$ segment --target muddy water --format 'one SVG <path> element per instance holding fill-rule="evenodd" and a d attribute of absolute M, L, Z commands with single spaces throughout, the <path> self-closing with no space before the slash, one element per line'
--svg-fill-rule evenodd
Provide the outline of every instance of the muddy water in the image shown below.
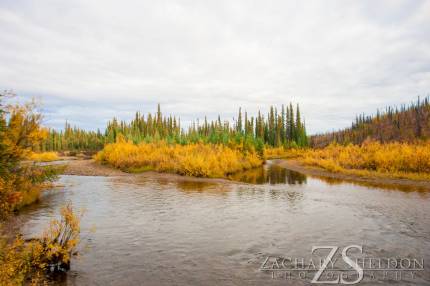
<path fill-rule="evenodd" d="M 75 207 L 86 209 L 82 224 L 82 240 L 79 257 L 73 259 L 71 273 L 59 284 L 66 285 L 289 285 L 309 285 L 316 271 L 264 271 L 258 270 L 268 257 L 303 258 L 303 265 L 312 269 L 310 259 L 323 258 L 328 254 L 328 250 L 317 250 L 312 256 L 311 252 L 312 246 L 338 246 L 337 258 L 344 247 L 351 245 L 358 245 L 364 247 L 361 255 L 356 248 L 350 250 L 350 257 L 398 258 L 395 261 L 430 261 L 430 194 L 411 190 L 407 192 L 362 186 L 336 181 L 327 182 L 283 169 L 271 163 L 263 168 L 233 178 L 247 183 L 223 182 L 189 182 L 172 178 L 108 177 L 63 176 L 60 181 L 64 189 L 47 192 L 42 203 L 29 209 L 23 214 L 24 224 L 22 230 L 27 237 L 40 232 L 65 201 L 72 201 Z M 419 285 L 430 284 L 430 269 L 424 265 L 424 270 L 410 271 L 365 271 L 363 279 L 359 285 L 391 284 L 406 285 Z M 332 276 L 321 276 L 319 280 L 333 280 L 338 273 L 350 273 L 350 281 L 357 279 L 356 271 L 342 271 L 346 266 L 341 263 L 334 266 L 339 272 L 330 272 Z"/>

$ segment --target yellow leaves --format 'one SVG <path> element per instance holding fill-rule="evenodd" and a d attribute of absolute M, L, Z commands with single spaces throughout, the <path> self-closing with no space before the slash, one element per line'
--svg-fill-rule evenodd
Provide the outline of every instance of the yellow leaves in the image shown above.
<path fill-rule="evenodd" d="M 425 142 L 409 143 L 392 143 L 382 144 L 378 142 L 366 142 L 361 145 L 350 145 L 344 146 L 332 144 L 322 149 L 311 149 L 307 150 L 301 155 L 301 159 L 305 164 L 317 166 L 321 167 L 330 171 L 339 172 L 348 172 L 348 170 L 372 171 L 377 173 L 384 174 L 398 178 L 421 179 L 430 179 L 430 140 Z M 355 172 L 368 175 L 368 172 Z"/>
<path fill-rule="evenodd" d="M 24 251 L 24 241 L 18 236 L 12 244 L 3 246 L 1 250 L 0 263 L 0 285 L 22 285 L 24 281 L 25 277 L 25 273 L 27 270 L 27 264 L 25 259 L 25 255 L 21 255 Z"/>
<path fill-rule="evenodd" d="M 9 114 L 9 119 L 7 125 L 5 140 L 6 145 L 8 145 L 21 155 L 25 155 L 25 151 L 30 149 L 47 137 L 48 131 L 40 126 L 41 119 L 41 115 L 35 111 L 35 102 L 31 102 L 24 105 L 10 105 L 6 108 Z"/>
<path fill-rule="evenodd" d="M 26 159 L 29 155 L 32 149 L 36 149 L 41 140 L 47 136 L 47 130 L 40 126 L 41 116 L 35 109 L 36 106 L 34 101 L 23 105 L 10 105 L 4 110 L 2 105 L 1 114 L 0 122 L 2 127 L 0 135 L 0 177 L 2 181 L 0 183 L 0 219 L 3 219 L 10 211 L 31 203 L 35 201 L 39 198 L 39 193 L 43 186 L 43 182 L 45 177 L 44 173 L 33 166 L 24 165 L 21 161 Z M 42 159 L 47 155 L 44 155 L 40 157 Z M 48 155 L 52 158 L 52 154 Z"/>
<path fill-rule="evenodd" d="M 0 149 L 0 220 L 4 219 L 13 210 L 38 200 L 40 192 L 46 185 L 48 181 L 55 178 L 56 172 L 53 168 L 35 166 L 30 164 L 23 164 L 22 160 L 26 159 L 32 149 L 36 149 L 39 142 L 47 136 L 47 130 L 40 127 L 41 115 L 36 112 L 34 103 L 23 105 L 7 106 L 8 114 L 6 118 L 2 112 L 0 119 L 1 126 Z M 0 285 L 21 285 L 25 284 L 38 285 L 39 278 L 44 277 L 46 271 L 54 267 L 67 269 L 72 251 L 79 241 L 79 219 L 73 213 L 71 206 L 66 206 L 62 213 L 62 220 L 54 220 L 42 238 L 33 240 L 26 243 L 19 237 L 11 244 L 0 245 Z M 35 160 L 42 160 L 51 159 L 57 154 L 33 154 Z"/>
<path fill-rule="evenodd" d="M 268 159 L 283 158 L 294 158 L 302 155 L 304 149 L 302 148 L 293 148 L 277 147 L 273 147 L 267 146 L 264 150 L 264 157 Z"/>
<path fill-rule="evenodd" d="M 28 159 L 32 161 L 39 162 L 47 162 L 59 160 L 59 157 L 57 153 L 55 152 L 50 152 L 36 153 L 32 152 L 28 155 Z"/>
<path fill-rule="evenodd" d="M 267 148 L 267 146 L 264 150 L 264 154 L 265 158 L 271 159 L 276 158 L 280 158 L 285 156 L 286 154 L 286 149 L 283 147 L 279 147 Z"/>
<path fill-rule="evenodd" d="M 25 243 L 21 237 L 17 237 L 14 242 L 9 245 L 0 246 L 0 285 L 23 285 L 27 279 L 31 277 L 33 285 L 40 285 L 40 279 L 45 276 L 46 271 L 51 271 L 68 270 L 71 256 L 79 241 L 80 223 L 80 216 L 74 213 L 72 206 L 68 204 L 61 209 L 61 219 L 53 219 L 48 227 L 44 232 L 41 238 L 31 240 L 30 242 Z"/>
<path fill-rule="evenodd" d="M 238 148 L 234 148 L 221 145 L 206 144 L 200 143 L 184 145 L 175 144 L 170 145 L 163 141 L 152 143 L 143 143 L 136 145 L 130 142 L 126 142 L 123 138 L 119 138 L 116 143 L 106 145 L 103 150 L 96 154 L 95 159 L 99 161 L 127 171 L 146 170 L 151 169 L 162 172 L 170 172 L 184 175 L 200 177 L 225 177 L 229 174 L 259 166 L 263 163 L 254 150 L 246 151 L 242 151 Z"/>
<path fill-rule="evenodd" d="M 8 215 L 15 207 L 18 204 L 23 200 L 23 193 L 16 191 L 13 181 L 9 180 L 5 180 L 0 177 L 0 221 L 5 219 Z"/>

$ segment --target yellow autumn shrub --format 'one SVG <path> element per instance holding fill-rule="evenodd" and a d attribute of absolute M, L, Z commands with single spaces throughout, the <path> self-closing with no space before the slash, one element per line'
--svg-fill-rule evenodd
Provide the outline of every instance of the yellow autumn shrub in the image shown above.
<path fill-rule="evenodd" d="M 283 158 L 287 156 L 287 150 L 283 147 L 272 147 L 266 146 L 266 147 L 264 150 L 264 156 L 266 159 Z"/>
<path fill-rule="evenodd" d="M 0 221 L 5 220 L 11 212 L 38 200 L 41 190 L 49 185 L 49 182 L 55 179 L 60 169 L 54 172 L 55 167 L 38 166 L 24 162 L 28 157 L 31 152 L 47 135 L 47 130 L 41 126 L 41 114 L 37 112 L 35 103 L 31 102 L 23 105 L 4 105 L 2 102 L 2 95 L 0 92 Z M 52 158 L 52 154 L 48 155 Z"/>
<path fill-rule="evenodd" d="M 374 173 L 398 178 L 421 179 L 430 179 L 430 141 L 426 141 L 413 143 L 400 143 L 396 142 L 383 144 L 378 142 L 371 141 L 366 142 L 361 145 L 349 145 L 345 146 L 332 144 L 322 149 L 306 149 L 300 156 L 300 160 L 307 165 L 317 166 L 335 172 L 353 173 L 367 175 Z"/>
<path fill-rule="evenodd" d="M 287 158 L 294 158 L 300 156 L 304 150 L 303 148 L 294 148 L 278 147 L 274 147 L 266 146 L 264 150 L 264 156 L 266 159 Z"/>
<path fill-rule="evenodd" d="M 28 157 L 29 160 L 37 162 L 49 162 L 59 160 L 59 156 L 58 156 L 57 152 L 45 152 L 39 153 L 31 152 Z"/>
<path fill-rule="evenodd" d="M 152 143 L 141 143 L 137 145 L 121 139 L 114 143 L 106 145 L 103 150 L 96 154 L 95 159 L 100 162 L 108 164 L 116 168 L 131 172 L 135 172 L 151 170 L 174 173 L 184 175 L 200 177 L 225 177 L 230 174 L 260 166 L 263 162 L 254 150 L 250 150 L 244 151 L 239 148 L 234 148 L 222 145 L 208 144 L 198 143 L 185 145 L 173 144 L 169 144 L 163 141 Z"/>
<path fill-rule="evenodd" d="M 47 272 L 48 273 L 69 270 L 71 256 L 79 242 L 80 224 L 80 216 L 74 213 L 72 206 L 68 204 L 61 209 L 61 219 L 53 219 L 48 228 L 43 232 L 42 237 L 26 241 L 19 235 L 12 243 L 8 244 L 5 240 L 0 240 L 0 285 L 10 286 L 32 284 L 30 285 L 41 285 Z"/>

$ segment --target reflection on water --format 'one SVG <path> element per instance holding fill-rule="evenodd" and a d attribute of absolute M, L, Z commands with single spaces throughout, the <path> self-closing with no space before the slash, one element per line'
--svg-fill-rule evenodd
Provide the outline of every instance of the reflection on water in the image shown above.
<path fill-rule="evenodd" d="M 26 237 L 39 234 L 66 201 L 72 201 L 75 207 L 86 209 L 82 224 L 82 240 L 80 248 L 80 257 L 72 260 L 72 269 L 63 285 L 301 285 L 310 285 L 309 280 L 272 280 L 270 274 L 258 271 L 266 256 L 300 257 L 311 258 L 311 248 L 316 245 L 330 245 L 342 247 L 353 244 L 362 245 L 364 253 L 370 257 L 398 257 L 421 258 L 430 262 L 430 193 L 391 191 L 339 182 L 330 183 L 314 178 L 283 171 L 269 163 L 266 170 L 248 178 L 257 184 L 245 184 L 229 181 L 183 180 L 173 176 L 143 177 L 135 176 L 114 178 L 100 177 L 62 176 L 60 182 L 65 189 L 47 192 L 39 205 L 27 209 L 22 215 L 25 222 L 22 231 Z M 415 278 L 407 277 L 397 285 L 428 285 L 430 281 L 430 271 L 425 267 L 425 271 L 417 272 Z M 396 281 L 392 279 L 363 282 L 358 285 L 388 285 Z M 88 231 L 96 225 L 96 233 Z"/>
<path fill-rule="evenodd" d="M 230 176 L 230 179 L 237 181 L 253 184 L 287 184 L 291 185 L 298 184 L 306 184 L 306 175 L 293 171 L 287 169 L 280 166 L 269 161 L 268 163 L 261 167 L 252 169 L 247 171 L 235 174 Z"/>
<path fill-rule="evenodd" d="M 346 181 L 354 185 L 362 186 L 381 189 L 390 190 L 397 190 L 405 192 L 412 192 L 421 191 L 425 193 L 428 191 L 428 187 L 422 186 L 404 185 L 392 183 L 386 183 L 378 181 L 373 182 L 371 181 L 362 180 L 362 181 L 358 180 L 334 178 L 330 177 L 320 176 L 313 175 L 312 177 L 317 178 L 320 180 L 332 185 L 338 185 L 345 184 Z"/>
<path fill-rule="evenodd" d="M 37 162 L 34 164 L 41 166 L 59 165 L 64 165 L 70 162 L 72 160 L 56 160 L 58 161 L 42 162 Z"/>

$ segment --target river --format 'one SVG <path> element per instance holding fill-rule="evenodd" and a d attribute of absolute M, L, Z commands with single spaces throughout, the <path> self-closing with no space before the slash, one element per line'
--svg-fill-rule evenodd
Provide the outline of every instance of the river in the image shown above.
<path fill-rule="evenodd" d="M 411 190 L 404 191 L 365 186 L 339 181 L 327 181 L 287 170 L 270 162 L 265 167 L 232 178 L 243 182 L 178 180 L 171 176 L 151 178 L 136 176 L 113 177 L 61 176 L 59 183 L 62 187 L 44 193 L 40 203 L 24 210 L 22 214 L 22 233 L 28 237 L 40 234 L 52 217 L 58 215 L 60 207 L 70 200 L 76 209 L 85 209 L 82 221 L 82 231 L 78 257 L 73 258 L 71 272 L 57 283 L 63 285 L 294 285 L 309 285 L 316 273 L 309 259 L 327 257 L 329 249 L 318 249 L 311 255 L 311 247 L 328 246 L 338 247 L 335 257 L 340 257 L 337 271 L 322 275 L 318 280 L 334 280 L 344 267 L 341 255 L 342 250 L 351 245 L 362 246 L 362 254 L 357 248 L 351 247 L 349 256 L 381 258 L 395 258 L 404 265 L 382 266 L 380 270 L 366 270 L 359 285 L 390 284 L 396 282 L 400 285 L 417 285 L 430 284 L 430 270 L 424 265 L 423 269 L 395 271 L 389 268 L 402 268 L 408 262 L 430 261 L 430 193 Z M 273 257 L 289 258 L 291 263 L 285 269 L 292 267 L 293 258 L 303 258 L 300 270 L 287 270 L 267 271 L 268 267 L 274 268 Z M 358 272 L 350 268 L 350 282 L 358 278 Z"/>

